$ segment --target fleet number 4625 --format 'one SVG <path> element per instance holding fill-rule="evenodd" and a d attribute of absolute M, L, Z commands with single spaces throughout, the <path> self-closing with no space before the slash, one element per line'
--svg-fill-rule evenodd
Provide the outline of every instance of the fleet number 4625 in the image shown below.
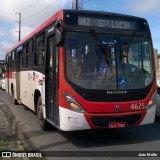
<path fill-rule="evenodd" d="M 145 109 L 145 104 L 143 103 L 135 103 L 131 105 L 131 109 L 134 110 L 141 110 Z"/>

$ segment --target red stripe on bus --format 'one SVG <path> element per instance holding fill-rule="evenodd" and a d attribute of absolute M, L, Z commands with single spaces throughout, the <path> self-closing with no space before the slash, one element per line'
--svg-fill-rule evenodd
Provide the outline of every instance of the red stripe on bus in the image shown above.
<path fill-rule="evenodd" d="M 11 78 L 12 80 L 13 76 L 13 72 L 6 72 L 5 74 L 5 78 Z"/>

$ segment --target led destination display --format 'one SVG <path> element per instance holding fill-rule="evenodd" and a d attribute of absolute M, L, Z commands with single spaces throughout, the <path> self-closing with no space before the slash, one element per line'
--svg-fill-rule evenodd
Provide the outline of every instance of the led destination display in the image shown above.
<path fill-rule="evenodd" d="M 106 28 L 114 29 L 129 30 L 137 30 L 137 23 L 132 21 L 133 22 L 125 20 L 108 19 L 95 18 L 85 17 L 78 17 L 78 25 L 87 26 L 101 27 Z"/>

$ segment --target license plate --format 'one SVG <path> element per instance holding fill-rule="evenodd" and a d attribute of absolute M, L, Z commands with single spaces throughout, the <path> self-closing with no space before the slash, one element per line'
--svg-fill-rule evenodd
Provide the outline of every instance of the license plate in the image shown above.
<path fill-rule="evenodd" d="M 109 124 L 109 128 L 125 128 L 126 126 L 126 122 L 110 122 Z"/>

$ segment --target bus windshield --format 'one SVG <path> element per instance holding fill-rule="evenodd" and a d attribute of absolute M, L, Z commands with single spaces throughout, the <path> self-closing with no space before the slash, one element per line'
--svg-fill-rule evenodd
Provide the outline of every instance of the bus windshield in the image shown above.
<path fill-rule="evenodd" d="M 120 89 L 124 90 L 131 89 L 139 89 L 147 87 L 153 80 L 153 61 L 151 55 L 151 50 L 150 39 L 147 37 L 134 35 L 122 35 L 102 33 L 94 33 L 95 35 L 89 32 L 67 32 L 65 40 L 66 66 L 66 73 L 67 79 L 81 88 L 99 90 L 116 90 Z M 99 47 L 99 43 L 101 43 L 103 47 Z M 101 49 L 104 48 L 105 52 Z M 94 37 L 98 37 L 98 40 Z M 107 55 L 107 59 L 106 56 L 105 51 Z"/>

